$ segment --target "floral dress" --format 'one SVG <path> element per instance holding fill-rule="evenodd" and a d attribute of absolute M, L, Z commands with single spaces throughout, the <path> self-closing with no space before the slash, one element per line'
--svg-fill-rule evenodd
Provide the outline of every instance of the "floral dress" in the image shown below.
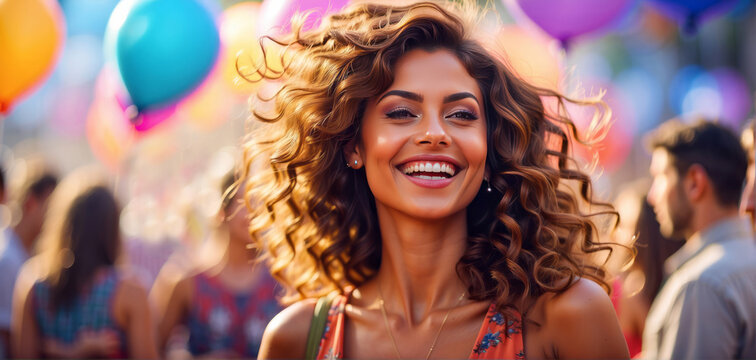
<path fill-rule="evenodd" d="M 489 308 L 468 359 L 524 359 L 524 351 L 522 333 L 522 327 L 520 318 L 507 321 L 503 315 L 495 310 L 494 303 Z M 342 359 L 345 317 L 345 309 L 349 296 L 349 292 L 345 295 L 340 295 L 335 298 L 329 311 L 325 329 L 320 344 L 317 359 Z"/>
<path fill-rule="evenodd" d="M 266 274 L 255 287 L 246 292 L 236 293 L 226 287 L 217 276 L 209 276 L 203 272 L 194 276 L 195 292 L 193 296 L 193 306 L 188 317 L 187 322 L 189 333 L 189 350 L 191 354 L 196 356 L 216 352 L 225 352 L 224 358 L 233 355 L 245 358 L 256 358 L 264 330 L 270 319 L 282 309 L 277 301 L 277 284 L 273 278 Z"/>

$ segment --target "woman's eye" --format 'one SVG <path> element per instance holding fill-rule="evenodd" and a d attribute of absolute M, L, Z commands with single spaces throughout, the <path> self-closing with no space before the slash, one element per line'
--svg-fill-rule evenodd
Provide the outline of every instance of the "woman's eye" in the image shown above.
<path fill-rule="evenodd" d="M 456 111 L 448 116 L 448 117 L 453 118 L 458 118 L 468 120 L 474 120 L 479 119 L 477 115 L 469 111 Z"/>
<path fill-rule="evenodd" d="M 416 117 L 416 115 L 415 115 L 407 109 L 401 108 L 397 109 L 395 109 L 391 111 L 386 114 L 387 117 L 393 119 L 407 118 L 410 117 Z"/>

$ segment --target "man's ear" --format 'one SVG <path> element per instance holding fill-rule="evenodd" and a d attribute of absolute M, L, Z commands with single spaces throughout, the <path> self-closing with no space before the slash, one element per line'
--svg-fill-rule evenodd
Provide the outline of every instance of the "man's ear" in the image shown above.
<path fill-rule="evenodd" d="M 684 185 L 687 196 L 692 201 L 698 201 L 702 199 L 709 190 L 711 186 L 711 181 L 705 169 L 699 164 L 692 164 L 686 173 Z"/>
<path fill-rule="evenodd" d="M 344 145 L 343 151 L 346 162 L 346 166 L 354 169 L 358 169 L 363 166 L 362 150 L 358 143 L 356 139 L 352 139 Z"/>

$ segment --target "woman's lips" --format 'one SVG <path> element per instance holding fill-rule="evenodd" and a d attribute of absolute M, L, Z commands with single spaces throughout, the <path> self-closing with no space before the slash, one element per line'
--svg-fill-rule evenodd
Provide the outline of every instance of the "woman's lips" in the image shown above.
<path fill-rule="evenodd" d="M 433 177 L 429 178 L 417 176 L 413 176 L 406 174 L 403 175 L 411 182 L 419 186 L 423 187 L 436 189 L 437 188 L 442 188 L 448 185 L 453 181 L 453 177 L 446 178 L 442 177 Z"/>

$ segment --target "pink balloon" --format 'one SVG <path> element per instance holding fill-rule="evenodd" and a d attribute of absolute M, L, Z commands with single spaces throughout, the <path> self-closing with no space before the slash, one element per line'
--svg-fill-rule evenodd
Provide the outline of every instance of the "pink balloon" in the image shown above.
<path fill-rule="evenodd" d="M 131 124 L 136 131 L 142 133 L 151 129 L 170 118 L 175 112 L 176 108 L 176 104 L 172 104 L 162 108 L 155 109 L 151 109 L 137 113 L 136 108 L 131 102 L 125 92 L 117 93 L 116 98 L 119 105 L 124 114 L 125 120 L 131 122 Z"/>
<path fill-rule="evenodd" d="M 163 108 L 152 109 L 138 113 L 135 112 L 136 108 L 132 104 L 127 92 L 116 70 L 106 66 L 102 71 L 96 86 L 96 93 L 110 101 L 114 101 L 118 106 L 121 111 L 122 121 L 129 123 L 138 133 L 143 133 L 151 129 L 170 118 L 175 113 L 176 107 L 176 103 Z"/>
<path fill-rule="evenodd" d="M 635 0 L 502 0 L 516 18 L 523 13 L 539 27 L 551 36 L 558 40 L 564 45 L 568 44 L 575 37 L 596 31 L 610 24 L 628 12 L 635 3 Z"/>
<path fill-rule="evenodd" d="M 348 0 L 264 0 L 260 8 L 258 35 L 272 35 L 284 33 L 290 31 L 291 21 L 292 16 L 297 12 L 301 13 L 312 11 L 304 25 L 303 30 L 307 31 L 318 27 L 323 16 L 341 10 L 348 2 Z"/>
<path fill-rule="evenodd" d="M 576 142 L 573 145 L 574 154 L 590 163 L 595 157 L 602 169 L 609 172 L 613 172 L 621 167 L 631 151 L 633 137 L 637 128 L 634 111 L 625 94 L 620 89 L 605 81 L 593 79 L 586 79 L 583 87 L 590 96 L 598 95 L 600 90 L 607 91 L 602 100 L 608 105 L 612 112 L 611 119 L 611 125 L 607 128 L 603 128 L 597 133 L 604 134 L 604 137 L 590 148 Z M 578 129 L 581 137 L 585 138 L 589 134 L 592 118 L 596 111 L 595 107 L 575 105 L 567 102 L 566 107 L 570 117 Z M 554 106 L 553 101 L 547 101 L 544 105 L 553 112 Z"/>

